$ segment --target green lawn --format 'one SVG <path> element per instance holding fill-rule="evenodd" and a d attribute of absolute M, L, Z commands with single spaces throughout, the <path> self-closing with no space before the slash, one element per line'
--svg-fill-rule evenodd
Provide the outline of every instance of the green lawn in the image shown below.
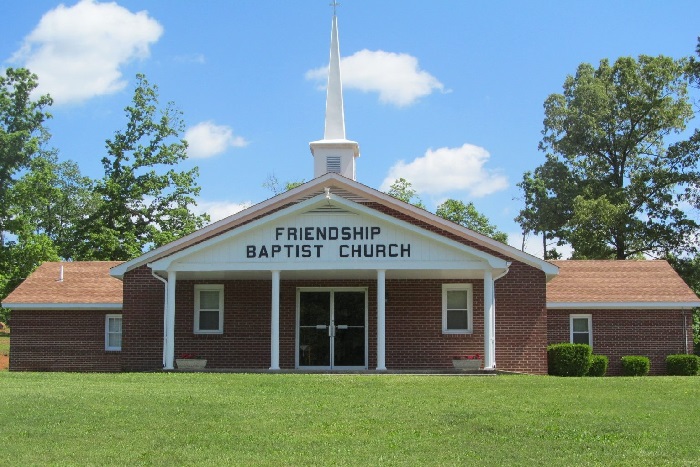
<path fill-rule="evenodd" d="M 212 374 L 51 374 L 2 372 L 0 376 L 0 415 L 0 465 L 59 464 L 204 464 L 309 465 L 347 464 L 358 465 L 394 464 L 415 465 L 513 465 L 650 464 L 697 465 L 700 455 L 697 433 L 700 416 L 700 378 L 687 377 L 603 378 L 562 378 L 519 376 L 479 377 L 427 376 Z"/>

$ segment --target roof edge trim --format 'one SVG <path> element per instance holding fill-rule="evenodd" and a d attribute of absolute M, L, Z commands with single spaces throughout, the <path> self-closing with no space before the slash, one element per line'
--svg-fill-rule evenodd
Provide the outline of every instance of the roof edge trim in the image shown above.
<path fill-rule="evenodd" d="M 575 310 L 584 309 L 634 309 L 661 310 L 682 309 L 686 310 L 700 307 L 700 301 L 692 302 L 670 302 L 667 301 L 663 302 L 547 302 L 546 309 L 571 309 Z"/>

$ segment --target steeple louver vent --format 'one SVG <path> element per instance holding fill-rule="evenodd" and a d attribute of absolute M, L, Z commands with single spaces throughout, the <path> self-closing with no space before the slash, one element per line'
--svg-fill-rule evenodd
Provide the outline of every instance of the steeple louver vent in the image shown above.
<path fill-rule="evenodd" d="M 328 156 L 327 159 L 327 168 L 326 168 L 328 173 L 340 173 L 341 171 L 341 160 L 340 156 Z"/>

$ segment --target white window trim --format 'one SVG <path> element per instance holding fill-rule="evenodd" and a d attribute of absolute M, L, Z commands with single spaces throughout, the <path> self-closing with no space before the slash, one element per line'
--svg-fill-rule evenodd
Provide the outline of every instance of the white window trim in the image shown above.
<path fill-rule="evenodd" d="M 574 319 L 588 319 L 588 327 L 589 341 L 588 345 L 592 347 L 593 343 L 592 324 L 592 314 L 570 314 L 570 343 L 574 343 L 574 328 L 573 323 Z"/>
<path fill-rule="evenodd" d="M 194 287 L 194 292 L 195 296 L 194 303 L 195 307 L 194 312 L 194 328 L 193 332 L 196 334 L 223 334 L 224 310 L 224 284 L 196 284 Z M 200 291 L 210 291 L 213 290 L 219 291 L 219 324 L 217 330 L 199 330 L 200 310 Z"/>
<path fill-rule="evenodd" d="M 443 334 L 469 334 L 473 333 L 473 285 L 470 283 L 454 283 L 450 284 L 442 284 L 442 330 Z M 447 329 L 447 292 L 454 290 L 466 290 L 468 294 L 467 312 L 468 316 L 468 329 Z"/>
<path fill-rule="evenodd" d="M 121 351 L 121 344 L 119 347 L 115 346 L 109 346 L 109 320 L 116 318 L 122 319 L 122 314 L 105 314 L 105 351 Z M 123 336 L 123 326 L 122 331 L 119 335 Z M 121 324 L 123 325 L 123 319 Z M 121 338 L 120 341 L 121 343 Z"/>

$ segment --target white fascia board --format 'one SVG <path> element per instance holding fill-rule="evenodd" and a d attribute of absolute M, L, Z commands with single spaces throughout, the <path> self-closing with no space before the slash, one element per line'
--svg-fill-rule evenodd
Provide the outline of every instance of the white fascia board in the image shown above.
<path fill-rule="evenodd" d="M 652 310 L 692 309 L 700 306 L 700 301 L 696 302 L 547 302 L 546 309 L 570 309 L 574 310 L 597 309 L 618 309 L 641 310 L 641 309 Z"/>
<path fill-rule="evenodd" d="M 246 262 L 226 263 L 176 263 L 169 266 L 167 270 L 177 272 L 201 272 L 226 271 L 267 271 L 271 270 L 290 271 L 304 271 L 339 270 L 337 262 L 325 261 L 327 262 L 307 263 L 302 262 L 296 263 L 268 262 L 264 263 L 250 263 Z M 417 263 L 404 260 L 400 261 L 374 261 L 370 264 L 358 262 L 352 262 L 343 266 L 343 270 L 374 270 L 378 269 L 391 270 L 414 270 L 418 269 L 431 270 L 484 270 L 485 263 L 473 261 L 466 262 L 450 261 L 434 261 Z M 154 268 L 156 263 L 152 263 Z"/>
<path fill-rule="evenodd" d="M 341 197 L 333 197 L 329 200 L 323 194 L 288 207 L 256 220 L 238 228 L 212 238 L 149 264 L 153 271 L 173 270 L 174 262 L 208 247 L 220 242 L 242 234 L 250 230 L 258 228 L 262 225 L 273 222 L 277 219 L 289 215 L 291 211 L 302 211 L 313 207 L 318 204 L 325 204 L 329 202 L 339 205 L 351 212 L 363 214 L 403 228 L 423 237 L 464 252 L 480 259 L 494 269 L 504 269 L 508 268 L 508 262 L 470 246 L 460 243 L 396 218 L 359 204 L 345 200 Z M 449 265 L 456 262 L 440 262 L 450 269 Z M 371 268 L 380 268 L 379 263 L 374 263 Z M 257 269 L 247 262 L 249 269 Z M 290 269 L 299 268 L 297 262 Z M 359 269 L 367 269 L 368 265 L 364 265 Z M 397 264 L 388 268 L 390 269 L 397 268 Z M 276 268 L 279 263 L 274 263 Z M 337 269 L 337 263 L 333 266 Z"/>
<path fill-rule="evenodd" d="M 3 302 L 1 307 L 17 310 L 89 310 L 101 311 L 106 310 L 122 310 L 122 303 L 11 303 Z"/>

